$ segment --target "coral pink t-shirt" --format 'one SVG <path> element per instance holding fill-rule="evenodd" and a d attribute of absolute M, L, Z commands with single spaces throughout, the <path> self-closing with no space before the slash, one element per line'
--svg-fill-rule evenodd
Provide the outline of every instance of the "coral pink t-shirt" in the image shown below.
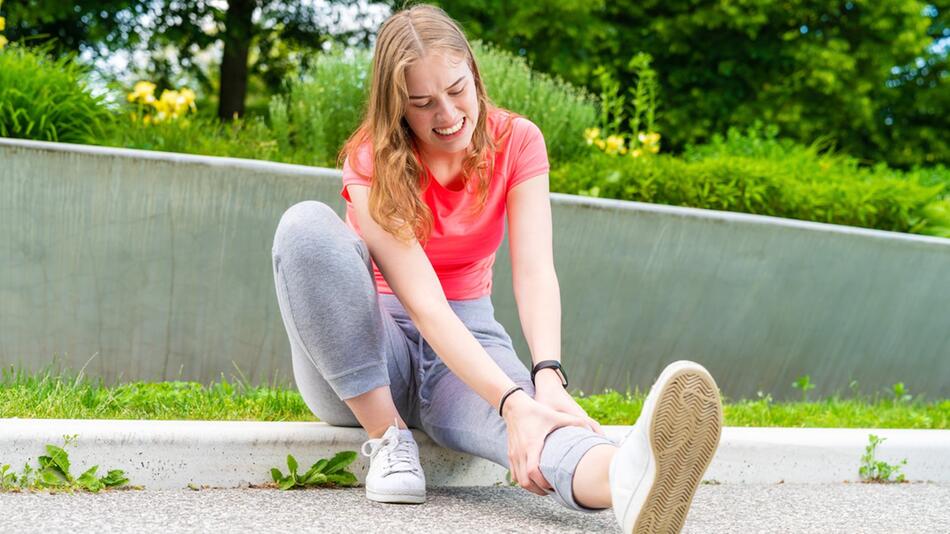
<path fill-rule="evenodd" d="M 491 293 L 492 283 L 492 268 L 497 250 L 503 239 L 507 194 L 510 189 L 528 179 L 547 173 L 549 166 L 544 140 L 540 129 L 528 119 L 518 117 L 513 120 L 511 133 L 495 154 L 495 166 L 484 211 L 473 217 L 468 214 L 469 206 L 477 201 L 473 182 L 467 189 L 451 190 L 443 186 L 429 174 L 429 185 L 424 192 L 424 200 L 432 212 L 433 224 L 429 240 L 423 248 L 439 279 L 447 300 L 475 299 Z M 343 164 L 341 196 L 347 201 L 346 224 L 361 236 L 355 212 L 346 187 L 351 184 L 370 185 L 373 162 L 372 153 L 367 143 L 357 151 L 357 165 L 351 166 L 348 158 Z M 496 139 L 503 130 L 507 114 L 499 109 L 488 115 L 487 126 Z M 373 266 L 377 289 L 380 293 L 393 293 L 374 261 Z"/>

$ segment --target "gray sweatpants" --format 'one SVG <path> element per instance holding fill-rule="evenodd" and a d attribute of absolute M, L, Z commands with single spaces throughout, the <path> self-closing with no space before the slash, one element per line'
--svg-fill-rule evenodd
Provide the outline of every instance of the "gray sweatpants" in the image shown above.
<path fill-rule="evenodd" d="M 422 337 L 396 296 L 377 293 L 367 244 L 325 204 L 315 201 L 304 201 L 291 206 L 283 215 L 276 231 L 272 252 L 276 290 L 282 319 L 289 336 L 295 381 L 301 396 L 317 418 L 334 426 L 360 426 L 352 412 L 343 401 L 388 384 L 397 410 L 411 428 L 421 429 L 439 445 L 486 459 L 508 468 L 506 424 L 494 408 L 451 372 Z M 578 505 L 572 495 L 572 477 L 579 460 L 592 446 L 614 442 L 585 428 L 571 426 L 556 429 L 546 437 L 540 460 L 540 470 L 554 488 L 554 499 L 569 509 L 587 512 L 601 512 Z M 509 335 L 495 319 L 490 294 L 478 299 L 449 301 L 449 305 L 502 370 L 531 396 L 535 395 L 529 371 L 516 355 Z"/>

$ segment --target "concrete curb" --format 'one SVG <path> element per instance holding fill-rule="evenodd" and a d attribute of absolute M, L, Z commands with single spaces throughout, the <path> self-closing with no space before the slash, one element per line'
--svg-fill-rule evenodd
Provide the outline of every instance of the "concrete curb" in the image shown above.
<path fill-rule="evenodd" d="M 47 443 L 62 447 L 64 435 L 79 434 L 75 443 L 67 448 L 74 476 L 96 464 L 103 476 L 108 469 L 123 469 L 132 484 L 152 489 L 180 489 L 192 484 L 216 487 L 242 487 L 271 481 L 270 468 L 276 467 L 287 473 L 286 454 L 294 454 L 303 472 L 314 462 L 343 450 L 359 450 L 367 434 L 360 428 L 336 427 L 317 422 L 183 421 L 15 419 L 0 419 L 0 464 L 10 464 L 13 471 L 21 473 L 26 462 L 34 468 Z M 704 479 L 721 483 L 831 483 L 859 480 L 858 467 L 870 433 L 887 439 L 877 450 L 877 458 L 893 464 L 906 457 L 909 461 L 902 471 L 910 481 L 950 482 L 950 430 L 747 428 L 727 427 L 723 431 L 720 447 Z M 413 429 L 429 486 L 488 486 L 505 484 L 506 469 L 489 461 L 440 447 L 421 431 Z M 607 436 L 617 443 L 629 432 L 630 426 L 604 426 Z M 362 484 L 369 464 L 361 454 L 350 468 Z"/>

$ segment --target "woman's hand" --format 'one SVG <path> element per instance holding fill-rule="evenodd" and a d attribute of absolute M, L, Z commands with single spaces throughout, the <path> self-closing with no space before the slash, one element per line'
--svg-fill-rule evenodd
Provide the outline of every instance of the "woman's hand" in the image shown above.
<path fill-rule="evenodd" d="M 566 426 L 589 426 L 588 419 L 556 411 L 536 401 L 522 390 L 511 394 L 504 403 L 503 416 L 507 426 L 509 462 L 514 479 L 525 489 L 539 495 L 543 496 L 554 489 L 544 477 L 539 468 L 540 457 L 545 438 L 554 429 Z"/>
<path fill-rule="evenodd" d="M 588 422 L 584 425 L 589 427 L 596 433 L 606 437 L 599 423 L 588 415 L 562 385 L 560 378 L 555 372 L 543 370 L 536 375 L 535 395 L 534 400 L 556 411 L 580 417 Z"/>

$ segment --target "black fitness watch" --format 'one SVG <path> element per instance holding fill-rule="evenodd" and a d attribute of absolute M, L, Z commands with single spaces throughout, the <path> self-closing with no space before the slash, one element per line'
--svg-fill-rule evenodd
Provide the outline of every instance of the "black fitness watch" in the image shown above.
<path fill-rule="evenodd" d="M 556 360 L 545 360 L 537 363 L 533 368 L 531 372 L 531 380 L 534 385 L 535 381 L 535 375 L 539 370 L 547 368 L 553 368 L 559 375 L 562 382 L 562 386 L 566 389 L 568 384 L 568 380 L 560 362 Z"/>

